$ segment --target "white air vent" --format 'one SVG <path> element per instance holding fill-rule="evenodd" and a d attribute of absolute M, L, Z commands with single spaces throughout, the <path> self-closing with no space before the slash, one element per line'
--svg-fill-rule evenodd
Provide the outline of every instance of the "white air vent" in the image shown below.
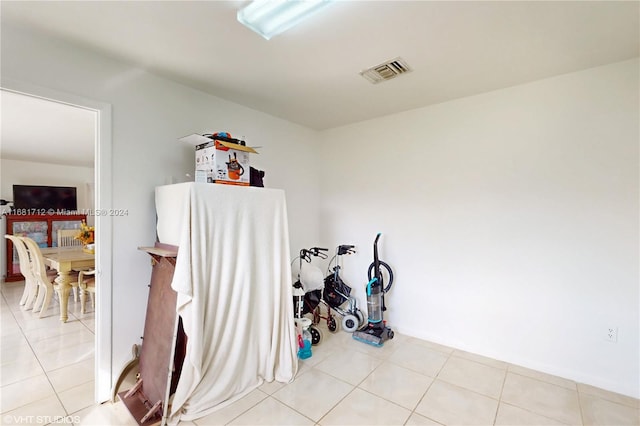
<path fill-rule="evenodd" d="M 389 80 L 399 75 L 413 71 L 402 58 L 398 57 L 360 72 L 362 76 L 372 83 L 376 84 L 382 81 Z"/>

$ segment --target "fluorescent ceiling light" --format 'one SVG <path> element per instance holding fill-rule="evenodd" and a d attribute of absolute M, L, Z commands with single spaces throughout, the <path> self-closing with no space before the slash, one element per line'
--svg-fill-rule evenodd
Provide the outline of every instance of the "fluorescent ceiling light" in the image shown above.
<path fill-rule="evenodd" d="M 237 17 L 238 21 L 268 40 L 272 37 L 283 32 L 299 23 L 310 15 L 329 4 L 332 0 L 255 0 L 250 4 L 237 12 Z"/>

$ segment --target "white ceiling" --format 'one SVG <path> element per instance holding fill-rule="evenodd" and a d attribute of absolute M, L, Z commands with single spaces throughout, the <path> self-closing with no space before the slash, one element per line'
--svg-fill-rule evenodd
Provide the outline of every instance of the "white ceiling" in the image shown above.
<path fill-rule="evenodd" d="M 235 12 L 247 1 L 107 2 L 66 1 L 28 2 L 1 1 L 1 24 L 31 28 L 99 52 L 215 95 L 315 129 L 326 129 L 424 106 L 639 56 L 640 2 L 586 1 L 495 2 L 421 1 L 337 1 L 300 25 L 268 41 L 238 23 Z M 358 75 L 361 70 L 398 56 L 404 58 L 414 71 L 396 79 L 373 85 Z"/>
<path fill-rule="evenodd" d="M 97 112 L 81 108 L 2 90 L 0 94 L 1 122 L 0 157 L 6 159 L 89 167 L 93 167 L 95 143 Z"/>

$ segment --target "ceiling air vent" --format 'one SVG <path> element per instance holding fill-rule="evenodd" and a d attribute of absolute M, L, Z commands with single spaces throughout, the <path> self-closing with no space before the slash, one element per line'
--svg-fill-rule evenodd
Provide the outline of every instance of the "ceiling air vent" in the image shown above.
<path fill-rule="evenodd" d="M 413 71 L 402 58 L 398 57 L 360 72 L 360 74 L 369 81 L 374 84 L 397 77 L 399 75 Z"/>

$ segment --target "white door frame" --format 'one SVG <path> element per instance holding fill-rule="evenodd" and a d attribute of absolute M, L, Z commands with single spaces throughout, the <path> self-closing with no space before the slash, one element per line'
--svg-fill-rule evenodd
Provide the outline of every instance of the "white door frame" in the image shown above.
<path fill-rule="evenodd" d="M 104 402 L 111 398 L 113 371 L 112 344 L 112 216 L 95 214 L 96 238 L 96 294 L 95 373 L 95 402 Z M 111 123 L 111 104 L 100 102 L 51 89 L 9 79 L 3 78 L 0 86 L 3 90 L 48 100 L 94 111 L 97 113 L 94 166 L 95 195 L 94 206 L 96 212 L 108 211 L 112 206 L 112 146 Z"/>

